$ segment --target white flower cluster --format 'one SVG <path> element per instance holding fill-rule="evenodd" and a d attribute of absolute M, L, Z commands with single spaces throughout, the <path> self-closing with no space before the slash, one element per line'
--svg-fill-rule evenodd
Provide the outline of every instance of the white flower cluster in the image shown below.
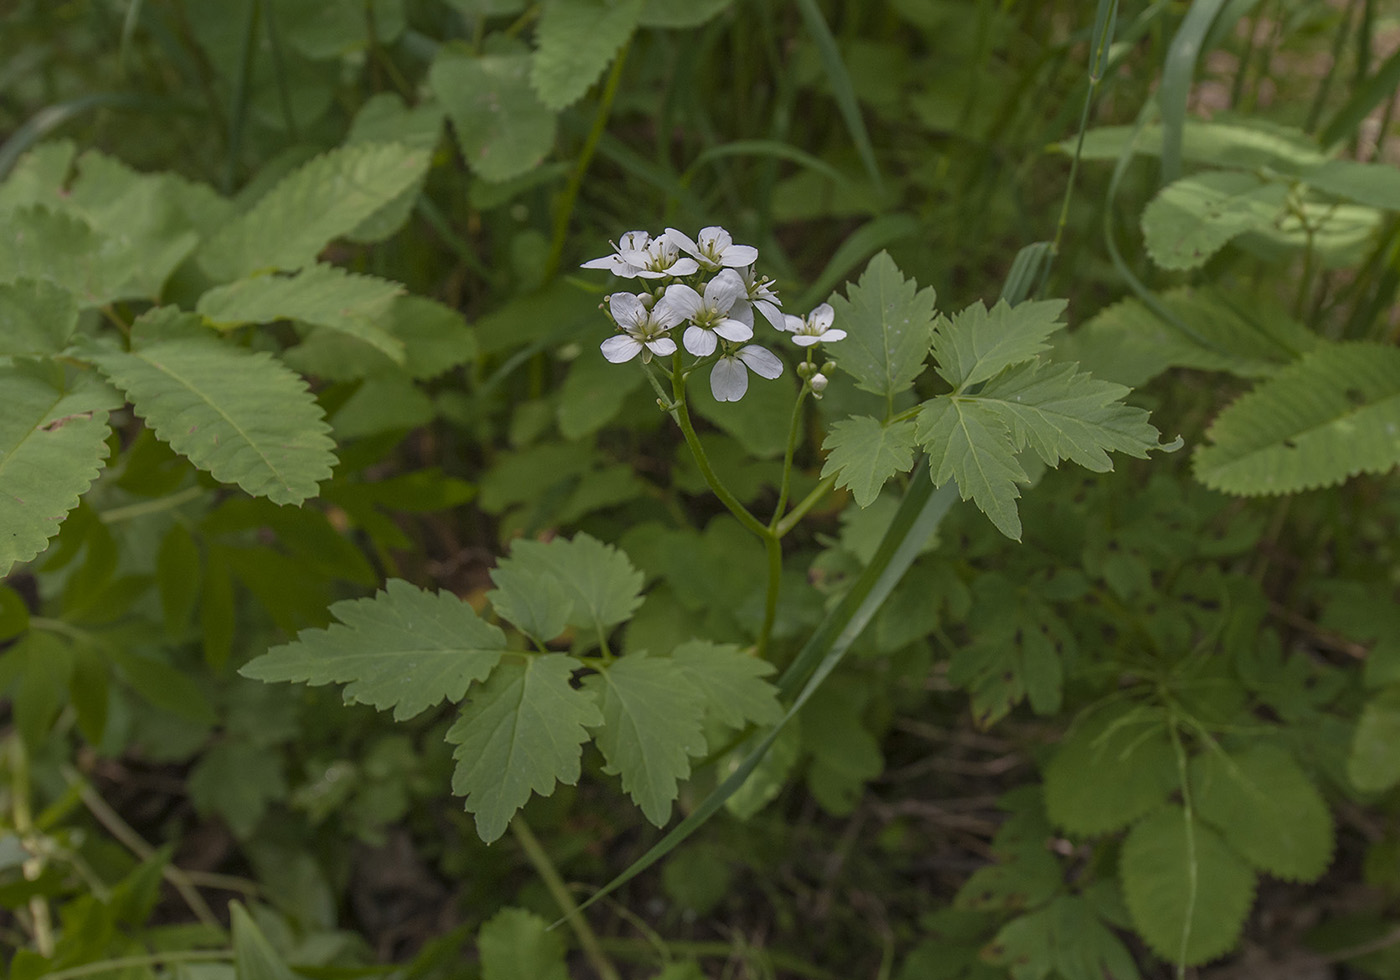
<path fill-rule="evenodd" d="M 715 356 L 710 375 L 711 392 L 718 401 L 739 401 L 747 391 L 749 370 L 768 380 L 780 377 L 784 364 L 773 352 L 751 341 L 754 335 L 755 309 L 778 331 L 791 333 L 793 342 L 802 347 L 839 340 L 846 332 L 832 328 L 834 312 L 829 304 L 821 304 L 804 319 L 784 313 L 769 279 L 756 277 L 757 248 L 734 243 L 730 234 L 720 226 L 702 228 L 698 241 L 671 227 L 655 239 L 643 230 L 623 234 L 612 254 L 583 263 L 582 268 L 607 270 L 620 278 L 648 280 L 649 290 L 638 293 L 618 292 L 606 297 L 607 310 L 620 333 L 603 342 L 600 349 L 608 361 L 621 364 L 640 354 L 645 364 L 654 356 L 670 356 L 678 350 L 670 332 L 686 323 L 680 344 L 699 361 Z M 809 363 L 802 374 L 818 397 L 828 380 Z"/>

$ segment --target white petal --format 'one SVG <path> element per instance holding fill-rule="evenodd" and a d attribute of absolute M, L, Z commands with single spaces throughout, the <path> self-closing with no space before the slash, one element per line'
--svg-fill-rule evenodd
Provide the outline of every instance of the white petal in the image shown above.
<path fill-rule="evenodd" d="M 706 286 L 704 295 L 706 307 L 726 314 L 738 299 L 748 294 L 740 275 L 732 269 L 723 269 Z"/>
<path fill-rule="evenodd" d="M 775 379 L 781 375 L 783 370 L 783 363 L 778 357 L 766 349 L 756 345 L 748 345 L 738 351 L 736 356 L 762 377 L 769 379 Z"/>
<path fill-rule="evenodd" d="M 741 321 L 733 319 L 726 319 L 714 325 L 713 329 L 715 333 L 727 340 L 734 342 L 739 342 L 751 339 L 753 335 L 752 328 Z"/>
<path fill-rule="evenodd" d="M 600 348 L 605 358 L 612 363 L 623 363 L 633 358 L 642 348 L 642 344 L 635 338 L 629 335 L 616 335 L 602 342 Z"/>
<path fill-rule="evenodd" d="M 667 337 L 661 337 L 647 342 L 645 346 L 658 356 L 668 356 L 674 353 L 677 349 L 674 341 Z"/>
<path fill-rule="evenodd" d="M 618 252 L 635 251 L 643 251 L 651 241 L 651 237 L 647 231 L 637 230 L 625 234 L 619 239 Z"/>
<path fill-rule="evenodd" d="M 779 331 L 786 330 L 784 315 L 775 302 L 760 300 L 754 303 L 762 315 Z"/>
<path fill-rule="evenodd" d="M 693 255 L 698 254 L 698 248 L 694 240 L 690 238 L 682 232 L 676 229 L 668 227 L 665 232 L 666 237 L 679 248 Z"/>
<path fill-rule="evenodd" d="M 696 356 L 704 357 L 713 353 L 717 346 L 717 340 L 712 332 L 692 325 L 684 332 L 683 341 L 685 349 Z"/>
<path fill-rule="evenodd" d="M 820 339 L 825 343 L 830 343 L 838 341 L 846 337 L 848 332 L 838 329 L 829 329 L 823 333 Z"/>
<path fill-rule="evenodd" d="M 808 317 L 808 322 L 820 330 L 824 330 L 830 327 L 834 321 L 834 308 L 829 304 L 823 303 L 812 310 Z"/>
<path fill-rule="evenodd" d="M 680 283 L 676 283 L 669 286 L 654 311 L 659 316 L 668 315 L 667 311 L 674 311 L 675 321 L 694 318 L 702 311 L 704 304 L 699 294 L 690 286 Z M 665 311 L 661 310 L 664 304 Z"/>
<path fill-rule="evenodd" d="M 728 231 L 721 226 L 708 226 L 700 230 L 699 241 L 712 246 L 715 252 L 721 252 L 732 243 L 732 237 Z"/>
<path fill-rule="evenodd" d="M 729 267 L 741 267 L 753 264 L 758 256 L 758 251 L 754 246 L 740 245 L 729 245 L 717 253 L 722 265 Z"/>
<path fill-rule="evenodd" d="M 625 329 L 643 322 L 647 315 L 647 310 L 638 296 L 625 292 L 618 292 L 612 294 L 609 300 L 610 311 L 615 321 Z"/>
<path fill-rule="evenodd" d="M 788 332 L 799 333 L 805 325 L 804 321 L 799 317 L 787 313 L 784 317 L 784 324 L 783 329 Z"/>
<path fill-rule="evenodd" d="M 687 257 L 680 258 L 666 270 L 667 274 L 672 276 L 679 277 L 688 276 L 693 274 L 698 271 L 699 267 L 697 262 L 694 259 Z"/>
<path fill-rule="evenodd" d="M 739 321 L 752 328 L 754 321 L 751 304 L 746 300 L 741 299 L 736 301 L 734 305 L 729 311 L 729 318 Z"/>
<path fill-rule="evenodd" d="M 801 347 L 809 347 L 817 344 L 821 342 L 823 338 L 810 334 L 797 334 L 791 338 L 792 342 Z"/>
<path fill-rule="evenodd" d="M 743 364 L 731 357 L 722 357 L 716 363 L 710 375 L 711 391 L 717 401 L 724 402 L 740 400 L 747 390 L 748 384 L 747 371 Z"/>

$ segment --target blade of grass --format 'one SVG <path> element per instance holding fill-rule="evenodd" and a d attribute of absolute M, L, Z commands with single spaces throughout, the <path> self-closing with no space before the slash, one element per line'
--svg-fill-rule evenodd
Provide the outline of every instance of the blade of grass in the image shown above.
<path fill-rule="evenodd" d="M 235 184 L 251 88 L 256 38 L 261 5 L 261 0 L 248 0 L 247 16 L 244 27 L 243 41 L 238 74 L 234 81 L 234 88 L 229 122 L 228 153 L 223 181 L 223 190 L 226 195 L 231 194 Z"/>
<path fill-rule="evenodd" d="M 136 27 L 139 21 L 144 0 L 129 0 L 123 20 L 119 43 L 118 66 L 124 78 L 127 74 L 128 56 Z"/>
<path fill-rule="evenodd" d="M 682 182 L 688 184 L 702 165 L 721 158 L 735 156 L 753 156 L 787 160 L 824 175 L 843 187 L 850 187 L 851 181 L 836 168 L 815 156 L 785 143 L 766 139 L 751 139 L 734 141 L 712 147 L 700 153 L 681 177 Z"/>
<path fill-rule="evenodd" d="M 878 191 L 883 184 L 872 144 L 865 126 L 851 80 L 840 54 L 836 41 L 820 11 L 815 0 L 797 0 L 797 7 L 807 28 L 816 44 L 831 89 L 858 153 Z"/>
<path fill-rule="evenodd" d="M 1158 93 L 1164 130 L 1161 160 L 1161 184 L 1165 186 L 1180 177 L 1183 134 L 1187 103 L 1203 40 L 1227 0 L 1195 0 L 1184 18 L 1169 47 L 1163 70 L 1161 86 Z"/>
<path fill-rule="evenodd" d="M 1323 130 L 1320 141 L 1324 147 L 1331 149 L 1346 141 L 1355 133 L 1363 120 L 1386 99 L 1393 99 L 1400 84 L 1400 50 L 1396 50 L 1364 84 L 1359 87 Z"/>
<path fill-rule="evenodd" d="M 6 176 L 23 153 L 44 137 L 75 117 L 94 109 L 115 108 L 161 112 L 191 112 L 190 107 L 172 99 L 118 92 L 114 93 L 96 93 L 48 106 L 36 113 L 15 131 L 0 147 L 0 180 Z"/>

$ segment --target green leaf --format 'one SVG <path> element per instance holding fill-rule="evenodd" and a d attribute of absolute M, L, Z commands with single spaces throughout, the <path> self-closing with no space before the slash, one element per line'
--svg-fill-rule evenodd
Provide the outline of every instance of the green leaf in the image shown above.
<path fill-rule="evenodd" d="M 1183 139 L 1182 152 L 1184 161 L 1245 170 L 1265 168 L 1296 175 L 1327 160 L 1314 140 L 1300 129 L 1275 125 L 1258 119 L 1245 119 L 1227 122 L 1186 119 L 1182 128 Z M 1116 161 L 1130 146 L 1135 155 L 1160 156 L 1164 129 L 1159 125 L 1138 126 L 1132 124 L 1094 128 L 1085 133 L 1081 159 Z M 1073 139 L 1057 145 L 1063 152 L 1074 154 L 1077 141 Z"/>
<path fill-rule="evenodd" d="M 587 729 L 604 723 L 590 693 L 572 687 L 572 673 L 583 665 L 563 654 L 547 654 L 502 662 L 485 683 L 475 689 L 445 738 L 457 746 L 453 754 L 457 762 L 452 781 L 453 791 L 466 798 L 466 809 L 474 813 L 478 835 L 488 844 L 502 835 L 514 813 L 528 801 L 532 792 L 542 796 L 552 795 L 557 781 L 573 786 L 579 778 L 582 745 L 589 737 Z"/>
<path fill-rule="evenodd" d="M 14 563 L 32 559 L 43 550 L 61 522 L 98 475 L 107 453 L 107 412 L 119 406 L 120 398 L 90 373 L 66 372 L 54 363 L 19 360 L 0 367 L 0 389 L 5 395 L 4 411 L 0 413 L 0 553 L 0 578 L 7 574 Z"/>
<path fill-rule="evenodd" d="M 933 350 L 939 374 L 960 393 L 971 386 L 990 379 L 1005 369 L 1023 362 L 1048 349 L 1046 338 L 1065 327 L 1061 319 L 1067 304 L 1062 300 L 1023 302 L 1013 307 L 1002 300 L 989 311 L 980 301 L 950 318 L 939 317 L 933 337 Z"/>
<path fill-rule="evenodd" d="M 803 748 L 812 755 L 806 781 L 820 806 L 832 815 L 847 815 L 854 811 L 868 781 L 880 775 L 884 768 L 884 761 L 879 742 L 865 726 L 862 716 L 865 699 L 859 689 L 842 688 L 829 681 L 815 692 L 801 712 L 801 737 Z"/>
<path fill-rule="evenodd" d="M 936 296 L 931 286 L 920 290 L 914 280 L 906 280 L 886 251 L 871 260 L 858 284 L 849 287 L 847 299 L 835 294 L 830 301 L 835 311 L 835 325 L 847 331 L 848 337 L 841 343 L 839 365 L 855 377 L 859 388 L 888 398 L 908 388 L 922 371 L 931 340 Z"/>
<path fill-rule="evenodd" d="M 393 300 L 404 291 L 400 284 L 370 276 L 352 274 L 333 266 L 316 264 L 290 276 L 263 275 L 241 280 L 209 290 L 200 297 L 196 310 L 218 328 L 225 329 L 248 323 L 269 323 L 279 320 L 296 320 L 354 337 L 371 345 L 399 365 L 405 361 L 404 343 L 380 325 Z"/>
<path fill-rule="evenodd" d="M 1053 823 L 1076 835 L 1095 835 L 1116 831 L 1161 804 L 1177 784 L 1176 757 L 1161 714 L 1139 706 L 1116 704 L 1081 714 L 1045 769 L 1046 810 Z"/>
<path fill-rule="evenodd" d="M 927 453 L 932 482 L 937 488 L 955 478 L 962 500 L 972 499 L 1002 533 L 1018 542 L 1021 537 L 1021 525 L 1015 501 L 1020 496 L 1017 484 L 1031 482 L 1016 458 L 1017 453 L 1007 421 L 996 409 L 977 398 L 948 395 L 929 400 L 916 418 L 916 437 Z"/>
<path fill-rule="evenodd" d="M 1012 920 L 1002 927 L 986 950 L 985 959 L 995 965 L 1010 967 L 1012 976 L 1020 980 L 1045 977 L 1054 969 L 1063 980 L 1138 980 L 1140 975 L 1128 949 L 1094 912 L 1088 901 L 1077 895 L 1061 895 L 1041 908 Z"/>
<path fill-rule="evenodd" d="M 1347 760 L 1347 774 L 1353 785 L 1363 792 L 1383 792 L 1400 782 L 1400 685 L 1394 685 L 1382 691 L 1366 703 L 1359 718 Z"/>
<path fill-rule="evenodd" d="M 707 748 L 701 725 L 706 703 L 704 694 L 691 684 L 683 667 L 674 661 L 631 654 L 584 680 L 584 688 L 597 696 L 604 722 L 594 736 L 607 764 L 603 771 L 621 776 L 622 786 L 652 823 L 662 827 L 669 819 L 672 803 L 678 795 L 678 781 L 690 776 L 690 757 L 703 755 Z"/>
<path fill-rule="evenodd" d="M 477 57 L 446 44 L 440 49 L 429 73 L 429 83 L 451 119 L 464 157 L 474 173 L 488 181 L 502 181 L 522 174 L 539 164 L 554 146 L 555 113 L 543 105 L 529 81 L 532 59 L 528 54 L 500 54 Z"/>
<path fill-rule="evenodd" d="M 1150 947 L 1165 959 L 1184 966 L 1198 965 L 1233 949 L 1253 900 L 1255 875 L 1215 832 L 1175 804 L 1166 805 L 1150 814 L 1133 828 L 1123 845 L 1119 863 L 1124 895 L 1134 926 Z"/>
<path fill-rule="evenodd" d="M 1228 754 L 1210 750 L 1192 760 L 1190 771 L 1193 803 L 1200 818 L 1213 825 L 1231 847 L 1257 869 L 1288 881 L 1315 881 L 1328 868 L 1335 840 L 1330 810 L 1315 786 L 1287 752 L 1266 744 L 1255 744 L 1241 751 Z"/>
<path fill-rule="evenodd" d="M 559 401 L 555 413 L 560 433 L 567 440 L 577 440 L 593 434 L 617 416 L 629 395 L 646 381 L 641 371 L 618 372 L 615 365 L 598 356 L 591 356 L 598 351 L 590 345 L 581 356 L 573 361 L 559 394 Z"/>
<path fill-rule="evenodd" d="M 244 907 L 240 902 L 232 901 L 229 905 L 233 937 L 235 980 L 295 980 L 296 976 L 272 946 Z"/>
<path fill-rule="evenodd" d="M 1164 188 L 1147 206 L 1141 219 L 1147 252 L 1156 264 L 1167 269 L 1185 270 L 1201 266 L 1232 239 L 1245 232 L 1265 229 L 1276 223 L 1285 213 L 1289 191 L 1287 184 L 1279 181 L 1265 181 L 1251 173 L 1232 171 L 1211 171 L 1178 180 Z"/>
<path fill-rule="evenodd" d="M 75 298 L 66 290 L 50 282 L 39 280 L 22 280 L 12 283 L 0 284 L 0 357 L 19 355 L 53 355 L 63 351 L 78 322 L 79 310 Z"/>
<path fill-rule="evenodd" d="M 121 296 L 115 284 L 123 276 L 113 270 L 112 243 L 79 217 L 42 206 L 30 206 L 6 214 L 0 230 L 0 284 L 26 279 L 49 281 L 78 298 L 84 307 L 99 306 Z"/>
<path fill-rule="evenodd" d="M 640 26 L 656 28 L 691 28 L 699 26 L 710 20 L 732 4 L 735 0 L 646 0 L 640 18 Z"/>
<path fill-rule="evenodd" d="M 586 93 L 637 27 L 646 0 L 544 0 L 536 34 L 537 49 L 532 63 L 531 80 L 544 106 L 554 111 L 566 108 Z"/>
<path fill-rule="evenodd" d="M 218 282 L 228 282 L 268 269 L 295 270 L 311 264 L 327 243 L 350 232 L 382 206 L 421 179 L 430 161 L 429 151 L 396 144 L 363 144 L 335 149 L 313 159 L 281 180 L 249 209 L 232 219 L 198 249 L 197 258 L 207 273 Z"/>
<path fill-rule="evenodd" d="M 568 980 L 563 941 L 559 932 L 551 931 L 544 920 L 530 912 L 515 908 L 505 908 L 482 926 L 478 941 L 483 980 Z"/>
<path fill-rule="evenodd" d="M 331 613 L 341 622 L 324 629 L 305 630 L 294 640 L 253 659 L 239 671 L 243 676 L 265 681 L 292 681 L 312 684 L 345 683 L 345 699 L 370 704 L 381 710 L 393 707 L 396 721 L 410 718 L 446 699 L 459 702 L 471 684 L 485 679 L 496 665 L 506 644 L 501 630 L 481 620 L 468 604 L 446 592 L 430 593 L 395 578 L 374 598 L 342 601 L 331 606 Z"/>
<path fill-rule="evenodd" d="M 915 424 L 911 421 L 901 421 L 885 426 L 867 415 L 847 419 L 833 424 L 822 446 L 828 454 L 821 473 L 823 477 L 836 475 L 836 486 L 850 487 L 858 505 L 863 508 L 872 504 L 890 477 L 909 470 L 913 464 L 913 450 L 915 443 Z"/>
<path fill-rule="evenodd" d="M 1394 434 L 1400 429 L 1400 348 L 1370 342 L 1346 342 L 1321 345 L 1232 403 L 1206 431 L 1211 444 L 1199 447 L 1193 457 L 1194 474 L 1209 488 L 1240 495 L 1291 493 L 1337 484 L 1359 473 L 1384 473 L 1400 462 L 1400 442 Z"/>
<path fill-rule="evenodd" d="M 679 666 L 689 683 L 706 697 L 706 716 L 730 728 L 742 728 L 748 724 L 763 726 L 774 724 L 782 717 L 783 711 L 777 699 L 776 689 L 765 678 L 774 672 L 773 666 L 766 661 L 745 653 L 736 645 L 697 640 L 678 645 L 669 658 Z"/>
<path fill-rule="evenodd" d="M 215 744 L 203 753 L 188 779 L 188 791 L 195 808 L 201 815 L 219 815 L 238 839 L 246 840 L 252 837 L 271 802 L 285 798 L 287 787 L 282 771 L 282 755 L 244 741 L 225 740 Z"/>
<path fill-rule="evenodd" d="M 329 478 L 335 460 L 322 413 L 302 379 L 264 352 L 252 352 L 219 341 L 207 333 L 198 316 L 163 307 L 140 318 L 133 332 L 145 325 L 163 337 L 130 352 L 89 350 L 84 353 L 128 398 L 161 440 L 224 483 L 235 483 L 253 496 L 265 496 L 278 504 L 298 504 L 316 494 L 318 482 Z"/>
<path fill-rule="evenodd" d="M 567 589 L 550 570 L 529 567 L 526 563 L 507 558 L 500 561 L 489 575 L 496 588 L 486 594 L 497 614 L 509 621 L 525 634 L 542 643 L 552 640 L 564 632 L 573 611 L 573 602 Z"/>
<path fill-rule="evenodd" d="M 571 540 L 557 538 L 547 542 L 519 539 L 513 543 L 509 559 L 520 568 L 555 578 L 571 601 L 573 608 L 569 621 L 573 625 L 603 631 L 628 619 L 641 602 L 640 592 L 644 582 L 643 574 L 633 566 L 626 554 L 581 532 Z"/>

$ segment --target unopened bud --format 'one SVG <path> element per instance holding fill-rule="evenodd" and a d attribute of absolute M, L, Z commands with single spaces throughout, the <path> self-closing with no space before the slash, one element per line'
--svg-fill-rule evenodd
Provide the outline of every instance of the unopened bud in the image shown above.
<path fill-rule="evenodd" d="M 836 366 L 836 362 L 832 360 L 828 360 L 821 366 L 821 373 L 825 374 L 829 374 L 835 370 Z"/>
<path fill-rule="evenodd" d="M 815 365 L 805 361 L 799 363 L 796 370 L 800 378 L 807 380 L 811 375 L 815 369 Z"/>
<path fill-rule="evenodd" d="M 825 374 L 819 372 L 813 375 L 809 381 L 810 386 L 814 395 L 819 398 L 828 385 L 829 381 Z"/>

